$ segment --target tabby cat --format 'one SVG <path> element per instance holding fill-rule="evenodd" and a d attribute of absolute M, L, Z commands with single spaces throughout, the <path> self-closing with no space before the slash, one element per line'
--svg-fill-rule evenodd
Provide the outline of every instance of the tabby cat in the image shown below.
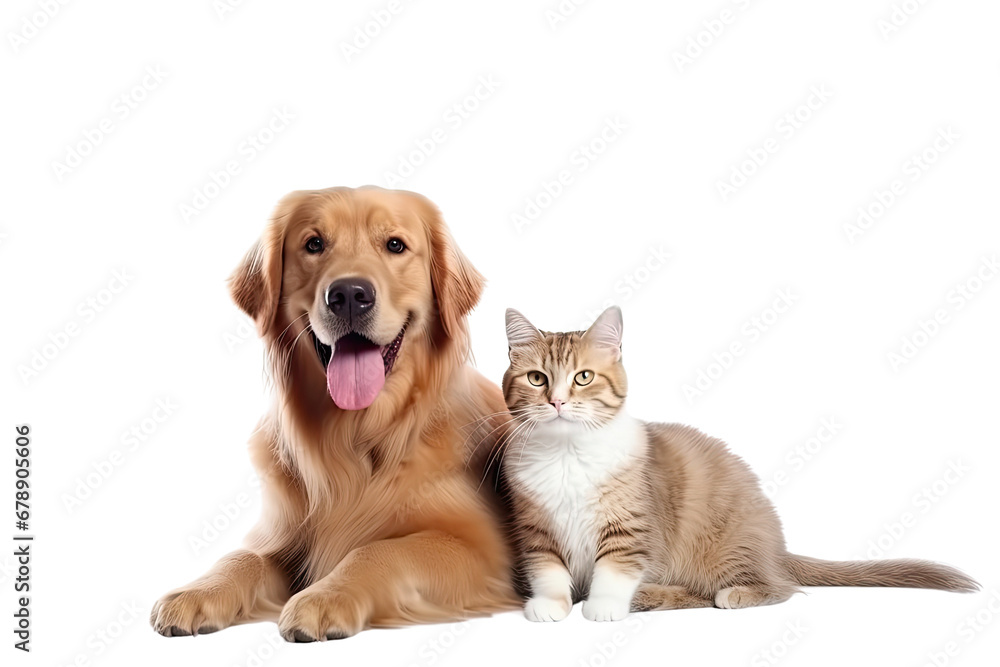
<path fill-rule="evenodd" d="M 750 468 L 720 441 L 684 425 L 644 423 L 626 413 L 627 381 L 621 358 L 622 316 L 619 307 L 607 309 L 586 332 L 552 333 L 540 331 L 513 308 L 506 312 L 510 365 L 503 378 L 505 400 L 514 421 L 501 466 L 512 490 L 517 535 L 530 594 L 523 612 L 532 621 L 559 621 L 568 615 L 574 602 L 583 599 L 582 614 L 592 621 L 619 621 L 631 611 L 703 607 L 738 608 L 783 602 L 802 586 L 885 586 L 930 588 L 964 592 L 978 590 L 978 583 L 955 569 L 927 561 L 903 560 L 836 562 L 788 554 L 778 517 Z"/>

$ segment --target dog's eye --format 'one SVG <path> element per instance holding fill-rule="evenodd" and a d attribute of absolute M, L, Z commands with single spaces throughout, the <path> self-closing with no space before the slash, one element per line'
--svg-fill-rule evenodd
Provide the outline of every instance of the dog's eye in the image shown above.
<path fill-rule="evenodd" d="M 588 370 L 584 370 L 576 374 L 574 380 L 577 385 L 581 386 L 585 386 L 591 383 L 594 377 L 594 373 Z"/>
<path fill-rule="evenodd" d="M 543 373 L 536 371 L 532 371 L 527 374 L 527 378 L 530 384 L 534 386 L 544 386 L 547 382 L 547 378 Z"/>
<path fill-rule="evenodd" d="M 311 254 L 316 254 L 320 253 L 324 250 L 325 246 L 323 239 L 317 236 L 313 236 L 308 239 L 305 245 L 306 251 Z"/>
<path fill-rule="evenodd" d="M 394 237 L 387 242 L 386 247 L 390 252 L 398 254 L 403 252 L 406 248 L 405 244 L 399 239 Z"/>

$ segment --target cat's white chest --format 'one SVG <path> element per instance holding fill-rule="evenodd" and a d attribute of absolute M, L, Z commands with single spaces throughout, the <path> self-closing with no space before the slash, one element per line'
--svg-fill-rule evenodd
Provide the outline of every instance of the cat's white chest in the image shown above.
<path fill-rule="evenodd" d="M 633 462 L 645 447 L 645 433 L 640 423 L 623 413 L 599 431 L 575 431 L 558 426 L 546 428 L 545 424 L 535 429 L 520 452 L 515 446 L 506 463 L 518 490 L 527 493 L 547 516 L 549 530 L 558 543 L 577 589 L 586 589 L 589 585 L 597 552 L 599 535 L 603 524 L 601 502 L 602 493 L 613 481 L 614 473 Z"/>

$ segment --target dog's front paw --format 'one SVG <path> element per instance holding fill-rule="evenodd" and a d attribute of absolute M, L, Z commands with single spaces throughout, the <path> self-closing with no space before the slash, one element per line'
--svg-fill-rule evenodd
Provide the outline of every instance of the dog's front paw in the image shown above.
<path fill-rule="evenodd" d="M 285 640 L 291 642 L 309 642 L 328 639 L 342 639 L 356 634 L 365 628 L 368 614 L 358 600 L 338 591 L 318 590 L 307 589 L 292 597 L 285 605 L 281 613 L 278 623 L 280 633 Z"/>
<path fill-rule="evenodd" d="M 208 634 L 232 625 L 239 610 L 239 602 L 235 593 L 229 586 L 209 581 L 192 587 L 168 593 L 155 603 L 150 616 L 150 622 L 155 631 L 166 637 L 173 637 Z"/>
<path fill-rule="evenodd" d="M 620 599 L 609 596 L 600 596 L 596 597 L 592 597 L 584 601 L 582 607 L 582 612 L 585 618 L 592 621 L 618 621 L 623 619 L 629 614 L 630 600 L 624 599 Z"/>
<path fill-rule="evenodd" d="M 529 599 L 526 603 L 524 609 L 525 617 L 529 620 L 535 622 L 547 622 L 560 621 L 566 618 L 573 605 L 569 599 L 558 599 L 539 596 Z"/>

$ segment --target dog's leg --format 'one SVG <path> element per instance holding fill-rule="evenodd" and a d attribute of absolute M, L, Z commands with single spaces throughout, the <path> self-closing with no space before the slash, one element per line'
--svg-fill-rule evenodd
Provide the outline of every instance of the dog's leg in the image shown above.
<path fill-rule="evenodd" d="M 277 617 L 289 596 L 289 583 L 285 574 L 272 559 L 247 550 L 240 550 L 229 554 L 216 563 L 214 567 L 199 579 L 164 596 L 153 607 L 149 621 L 158 633 L 170 637 L 207 634 L 237 623 Z"/>
<path fill-rule="evenodd" d="M 342 638 L 353 635 L 365 628 L 457 619 L 472 613 L 516 608 L 519 604 L 511 589 L 506 564 L 497 554 L 488 554 L 472 547 L 470 542 L 439 531 L 425 531 L 402 537 L 377 541 L 354 550 L 328 575 L 291 598 L 285 606 L 279 620 L 279 629 L 285 640 L 301 642 Z"/>

